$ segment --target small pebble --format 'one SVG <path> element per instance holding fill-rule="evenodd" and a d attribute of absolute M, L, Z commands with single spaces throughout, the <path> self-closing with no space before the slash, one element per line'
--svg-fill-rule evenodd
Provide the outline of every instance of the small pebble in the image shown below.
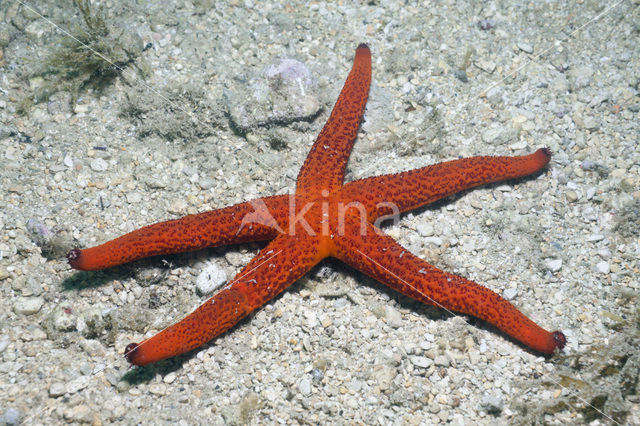
<path fill-rule="evenodd" d="M 84 404 L 80 404 L 64 411 L 64 417 L 68 420 L 78 423 L 90 423 L 95 421 L 94 414 L 88 406 Z"/>
<path fill-rule="evenodd" d="M 381 390 L 388 389 L 394 379 L 398 375 L 398 371 L 395 367 L 388 365 L 383 365 L 374 367 L 374 371 L 372 377 L 378 384 Z"/>
<path fill-rule="evenodd" d="M 44 303 L 44 299 L 41 297 L 21 297 L 13 304 L 13 309 L 14 313 L 21 315 L 31 315 L 35 314 L 40 311 Z"/>
<path fill-rule="evenodd" d="M 402 315 L 398 310 L 391 306 L 387 305 L 385 308 L 385 319 L 388 325 L 394 328 L 400 328 L 403 324 Z"/>
<path fill-rule="evenodd" d="M 608 262 L 606 261 L 601 261 L 596 264 L 596 271 L 602 274 L 609 274 L 610 272 L 610 267 Z"/>
<path fill-rule="evenodd" d="M 50 397 L 55 398 L 61 396 L 65 394 L 66 390 L 65 384 L 60 382 L 53 382 L 49 388 L 48 392 Z"/>
<path fill-rule="evenodd" d="M 434 231 L 434 229 L 432 225 L 426 222 L 425 223 L 421 223 L 417 225 L 416 229 L 420 235 L 420 236 L 424 237 L 428 237 L 433 235 Z"/>
<path fill-rule="evenodd" d="M 175 372 L 169 372 L 163 379 L 163 381 L 168 384 L 170 384 L 174 382 L 177 376 Z"/>
<path fill-rule="evenodd" d="M 2 335 L 4 336 L 0 337 L 0 354 L 5 351 L 8 346 L 10 343 L 10 339 L 8 335 Z"/>
<path fill-rule="evenodd" d="M 562 260 L 560 259 L 548 259 L 545 263 L 548 270 L 552 272 L 558 272 L 562 267 Z"/>
<path fill-rule="evenodd" d="M 11 426 L 16 425 L 20 423 L 22 417 L 22 413 L 16 408 L 11 407 L 6 409 L 0 418 L 0 423 L 4 425 Z"/>
<path fill-rule="evenodd" d="M 578 200 L 578 195 L 575 191 L 571 190 L 567 190 L 565 194 L 567 201 L 572 202 L 574 202 Z"/>
<path fill-rule="evenodd" d="M 519 42 L 518 44 L 517 42 L 517 47 L 522 51 L 526 53 L 533 53 L 533 46 L 525 42 Z"/>
<path fill-rule="evenodd" d="M 66 393 L 73 394 L 87 387 L 90 380 L 90 376 L 79 376 L 79 377 L 69 382 L 65 385 L 65 389 Z"/>
<path fill-rule="evenodd" d="M 154 383 L 149 386 L 149 391 L 150 393 L 155 395 L 162 396 L 167 395 L 167 386 L 163 383 Z"/>
<path fill-rule="evenodd" d="M 503 407 L 503 400 L 499 397 L 488 394 L 485 394 L 482 398 L 481 403 L 481 407 L 485 410 L 490 414 L 497 415 L 502 411 Z"/>
<path fill-rule="evenodd" d="M 126 199 L 128 203 L 132 204 L 136 204 L 141 202 L 142 200 L 142 195 L 138 192 L 130 192 L 126 194 Z"/>
<path fill-rule="evenodd" d="M 211 261 L 198 276 L 196 280 L 196 286 L 197 290 L 200 295 L 207 295 L 218 289 L 220 287 L 227 281 L 227 273 L 217 264 Z"/>
<path fill-rule="evenodd" d="M 507 288 L 503 293 L 503 297 L 508 300 L 512 300 L 517 294 L 517 288 Z"/>
<path fill-rule="evenodd" d="M 496 67 L 496 64 L 492 61 L 481 58 L 474 62 L 474 63 L 478 68 L 484 71 L 489 74 L 493 73 Z"/>
<path fill-rule="evenodd" d="M 438 237 L 428 237 L 424 239 L 425 244 L 432 244 L 436 246 L 440 246 L 444 243 L 443 242 L 442 238 Z"/>
<path fill-rule="evenodd" d="M 434 362 L 434 361 L 424 356 L 411 356 L 410 359 L 411 363 L 417 367 L 426 369 L 427 368 L 431 366 Z"/>
<path fill-rule="evenodd" d="M 491 29 L 495 27 L 495 21 L 494 21 L 491 19 L 483 19 L 478 22 L 478 27 L 482 30 L 486 31 Z"/>
<path fill-rule="evenodd" d="M 437 357 L 436 355 L 434 362 L 436 366 L 444 367 L 448 367 L 450 365 L 450 361 L 448 357 L 445 355 L 438 355 Z"/>
<path fill-rule="evenodd" d="M 90 161 L 90 168 L 94 171 L 100 172 L 105 171 L 108 169 L 108 164 L 104 159 L 100 158 L 96 158 Z"/>
<path fill-rule="evenodd" d="M 65 332 L 75 330 L 77 321 L 77 319 L 73 312 L 73 311 L 68 302 L 62 302 L 56 306 L 50 314 L 49 318 L 54 330 L 61 331 Z"/>
<path fill-rule="evenodd" d="M 298 385 L 298 389 L 302 395 L 306 396 L 311 394 L 312 390 L 311 382 L 306 376 L 305 378 L 301 379 Z"/>

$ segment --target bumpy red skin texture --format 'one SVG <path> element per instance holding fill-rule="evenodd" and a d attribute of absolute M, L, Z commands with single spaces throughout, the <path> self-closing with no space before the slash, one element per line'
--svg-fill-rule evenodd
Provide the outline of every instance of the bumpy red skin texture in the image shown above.
<path fill-rule="evenodd" d="M 514 157 L 493 157 L 487 156 L 467 158 L 445 162 L 405 172 L 367 178 L 345 184 L 342 190 L 344 198 L 363 205 L 371 222 L 383 215 L 391 214 L 389 209 L 384 207 L 385 202 L 396 206 L 400 213 L 406 212 L 444 198 L 461 191 L 484 184 L 527 176 L 540 170 L 550 161 L 551 153 L 549 149 L 543 148 L 530 155 Z"/>
<path fill-rule="evenodd" d="M 303 234 L 297 238 L 281 235 L 272 241 L 236 276 L 232 282 L 204 303 L 186 318 L 134 347 L 130 347 L 126 356 L 130 363 L 136 365 L 144 365 L 181 354 L 201 346 L 230 328 L 251 312 L 276 296 L 312 268 L 321 258 L 318 249 L 318 240 Z"/>
<path fill-rule="evenodd" d="M 553 333 L 547 332 L 523 314 L 513 305 L 491 290 L 474 282 L 438 269 L 412 254 L 373 225 L 368 225 L 365 233 L 352 231 L 361 225 L 357 216 L 348 217 L 345 235 L 336 241 L 337 251 L 334 255 L 344 262 L 401 293 L 416 300 L 443 308 L 477 317 L 495 326 L 513 338 L 542 353 L 552 353 L 558 345 Z"/>
<path fill-rule="evenodd" d="M 368 178 L 343 185 L 344 172 L 366 103 L 370 83 L 371 61 L 369 48 L 362 44 L 357 49 L 353 67 L 331 115 L 311 150 L 299 174 L 295 195 L 270 197 L 172 221 L 151 225 L 99 246 L 84 250 L 74 249 L 68 255 L 70 264 L 77 269 L 101 269 L 148 256 L 188 251 L 210 246 L 260 240 L 272 240 L 226 287 L 181 321 L 140 343 L 127 345 L 125 356 L 133 365 L 144 365 L 184 353 L 200 346 L 227 330 L 251 312 L 276 296 L 324 258 L 335 257 L 402 293 L 420 301 L 481 318 L 536 351 L 548 354 L 564 347 L 566 340 L 561 331 L 547 332 L 494 292 L 474 282 L 442 271 L 411 254 L 372 224 L 379 218 L 394 211 L 387 206 L 393 202 L 398 213 L 411 210 L 460 191 L 483 184 L 525 176 L 541 170 L 549 161 L 551 154 L 546 148 L 522 157 L 476 157 L 446 162 L 402 173 Z"/>
<path fill-rule="evenodd" d="M 75 270 L 97 270 L 115 266 L 155 255 L 186 252 L 209 247 L 255 241 L 271 240 L 278 235 L 277 228 L 261 224 L 259 219 L 255 219 L 252 223 L 243 225 L 243 219 L 255 211 L 251 201 L 232 206 L 146 226 L 98 246 L 82 250 L 74 249 L 67 254 L 68 261 Z M 280 226 L 286 224 L 289 202 L 289 194 L 261 199 Z"/>
<path fill-rule="evenodd" d="M 312 147 L 298 175 L 296 186 L 296 195 L 320 194 L 322 190 L 334 191 L 342 187 L 346 165 L 355 140 L 368 97 L 371 78 L 371 56 L 369 48 L 362 44 L 357 47 L 353 66 L 329 118 Z"/>

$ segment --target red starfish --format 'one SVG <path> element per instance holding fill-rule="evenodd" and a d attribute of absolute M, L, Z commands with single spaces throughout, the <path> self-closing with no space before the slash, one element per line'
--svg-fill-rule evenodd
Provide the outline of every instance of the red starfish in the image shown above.
<path fill-rule="evenodd" d="M 344 172 L 367 101 L 371 77 L 371 57 L 369 48 L 362 43 L 356 50 L 354 64 L 328 121 L 317 138 L 298 175 L 295 193 L 263 198 L 212 211 L 147 226 L 96 247 L 83 250 L 73 249 L 67 255 L 70 265 L 79 270 L 94 270 L 110 267 L 150 256 L 190 251 L 212 246 L 264 240 L 272 240 L 231 282 L 184 319 L 141 343 L 132 343 L 127 346 L 125 356 L 132 365 L 144 365 L 181 354 L 201 346 L 230 328 L 251 312 L 276 296 L 326 257 L 334 257 L 408 296 L 417 300 L 483 319 L 535 351 L 548 354 L 564 347 L 566 339 L 563 333 L 545 331 L 496 293 L 472 281 L 441 271 L 412 254 L 382 232 L 376 225 L 381 219 L 422 206 L 460 191 L 482 184 L 526 176 L 542 169 L 550 160 L 551 152 L 546 147 L 529 155 L 517 157 L 475 157 L 446 162 L 401 173 L 373 177 L 343 184 Z"/>

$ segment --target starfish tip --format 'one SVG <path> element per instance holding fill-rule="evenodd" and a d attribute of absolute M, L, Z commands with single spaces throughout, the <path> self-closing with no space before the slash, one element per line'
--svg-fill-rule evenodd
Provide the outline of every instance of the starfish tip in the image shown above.
<path fill-rule="evenodd" d="M 81 252 L 79 248 L 75 248 L 71 250 L 66 254 L 66 257 L 70 265 L 75 268 L 78 263 L 81 256 Z"/>
<path fill-rule="evenodd" d="M 135 355 L 139 346 L 138 343 L 131 343 L 126 346 L 124 356 L 130 364 L 135 365 Z"/>
<path fill-rule="evenodd" d="M 563 349 L 566 344 L 567 340 L 565 334 L 560 331 L 555 331 L 552 333 L 552 337 L 555 343 L 556 347 L 556 348 Z"/>
<path fill-rule="evenodd" d="M 369 48 L 367 44 L 365 43 L 360 43 L 357 48 L 358 50 L 362 49 L 366 49 L 369 50 Z"/>

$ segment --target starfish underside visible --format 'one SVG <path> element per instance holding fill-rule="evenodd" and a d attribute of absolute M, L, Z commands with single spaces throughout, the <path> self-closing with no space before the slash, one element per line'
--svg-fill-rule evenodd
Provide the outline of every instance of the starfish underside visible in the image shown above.
<path fill-rule="evenodd" d="M 295 194 L 267 197 L 208 212 L 147 226 L 93 248 L 71 250 L 67 256 L 72 267 L 81 270 L 103 269 L 150 256 L 184 252 L 220 245 L 270 240 L 269 244 L 221 290 L 184 319 L 142 342 L 128 345 L 124 356 L 134 365 L 144 365 L 181 354 L 199 347 L 230 328 L 251 312 L 276 296 L 325 258 L 334 257 L 411 298 L 449 310 L 471 315 L 484 320 L 533 350 L 549 355 L 566 344 L 563 333 L 545 331 L 498 294 L 470 280 L 439 270 L 406 250 L 376 226 L 379 219 L 411 210 L 474 186 L 525 176 L 541 170 L 550 160 L 550 150 L 543 148 L 530 155 L 511 157 L 474 157 L 441 163 L 401 173 L 373 177 L 343 184 L 344 173 L 366 104 L 371 78 L 371 57 L 369 48 L 362 43 L 356 51 L 353 67 L 328 120 L 311 149 L 298 175 Z"/>

